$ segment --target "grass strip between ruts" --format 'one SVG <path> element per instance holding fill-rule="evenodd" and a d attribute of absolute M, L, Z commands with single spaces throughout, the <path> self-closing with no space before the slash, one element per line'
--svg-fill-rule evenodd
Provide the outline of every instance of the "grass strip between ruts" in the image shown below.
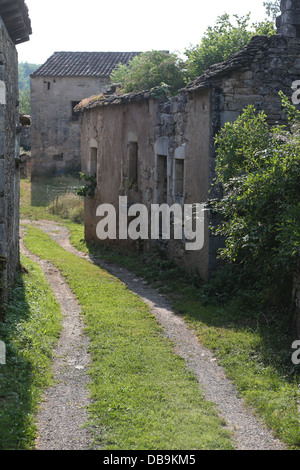
<path fill-rule="evenodd" d="M 92 401 L 90 408 L 90 429 L 94 431 L 95 443 L 103 449 L 175 450 L 216 449 L 233 449 L 232 442 L 229 434 L 212 403 L 206 401 L 193 374 L 187 369 L 183 360 L 173 352 L 173 346 L 163 335 L 160 327 L 148 307 L 120 281 L 99 267 L 66 251 L 58 245 L 46 234 L 36 228 L 28 227 L 25 242 L 28 248 L 43 259 L 48 259 L 61 271 L 81 305 L 90 341 L 90 351 L 93 359 L 90 370 L 91 382 L 90 389 Z"/>
<path fill-rule="evenodd" d="M 52 357 L 52 352 L 61 332 L 61 311 L 52 291 L 49 286 L 40 267 L 26 257 L 22 256 L 21 262 L 28 272 L 20 273 L 17 279 L 8 304 L 5 322 L 0 323 L 0 339 L 6 344 L 6 363 L 0 366 L 0 450 L 29 450 L 34 448 L 36 435 L 35 414 L 37 410 L 44 390 L 52 384 L 53 379 L 51 371 Z"/>
<path fill-rule="evenodd" d="M 201 287 L 195 287 L 189 278 L 177 268 L 170 267 L 170 260 L 156 257 L 151 253 L 131 253 L 84 242 L 84 228 L 78 224 L 68 223 L 67 225 L 71 233 L 70 240 L 73 246 L 79 250 L 102 258 L 107 262 L 123 266 L 157 287 L 172 302 L 174 310 L 192 327 L 202 344 L 211 350 L 216 358 L 236 387 L 238 392 L 256 411 L 269 427 L 275 431 L 278 437 L 292 449 L 300 449 L 300 405 L 299 366 L 292 363 L 292 338 L 286 315 L 266 309 L 261 311 L 243 299 L 236 299 L 223 305 L 219 304 L 206 304 L 201 297 Z"/>

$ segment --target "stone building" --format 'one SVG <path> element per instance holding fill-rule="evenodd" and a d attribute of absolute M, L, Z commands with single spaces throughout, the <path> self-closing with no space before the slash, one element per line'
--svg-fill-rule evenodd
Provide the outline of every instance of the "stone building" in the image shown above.
<path fill-rule="evenodd" d="M 135 56 L 138 52 L 56 52 L 31 75 L 31 145 L 32 177 L 47 172 L 67 171 L 80 169 L 81 156 L 80 151 L 80 127 L 79 116 L 73 112 L 74 106 L 83 99 L 93 94 L 100 94 L 107 89 L 110 83 L 110 74 L 119 63 L 125 64 Z"/>
<path fill-rule="evenodd" d="M 20 129 L 19 120 L 18 95 L 18 58 L 16 45 L 29 40 L 32 31 L 27 6 L 23 0 L 5 0 L 0 2 L 0 55 L 1 59 L 0 66 L 0 311 L 8 295 L 9 288 L 12 284 L 19 265 L 19 178 L 20 174 L 19 165 L 19 133 Z"/>
<path fill-rule="evenodd" d="M 127 197 L 128 208 L 135 203 L 144 204 L 148 209 L 153 204 L 202 204 L 215 195 L 213 186 L 215 162 L 214 136 L 226 122 L 235 120 L 250 103 L 259 111 L 264 109 L 270 124 L 284 123 L 286 118 L 281 105 L 280 90 L 291 98 L 293 93 L 292 85 L 300 78 L 300 40 L 297 27 L 300 6 L 298 2 L 282 2 L 282 17 L 278 20 L 279 32 L 272 37 L 256 36 L 240 51 L 224 62 L 213 66 L 171 99 L 159 97 L 159 89 L 135 94 L 94 97 L 76 107 L 82 113 L 82 168 L 85 173 L 97 175 L 97 185 L 94 197 L 85 197 L 85 236 L 88 241 L 100 241 L 97 232 L 97 226 L 102 217 L 96 212 L 99 205 L 106 204 L 114 205 L 118 222 L 121 209 L 118 203 L 120 196 Z M 216 266 L 216 252 L 222 241 L 211 234 L 210 225 L 215 223 L 210 212 L 204 210 L 204 244 L 200 250 L 188 250 L 184 233 L 181 240 L 165 240 L 161 231 L 159 239 L 152 240 L 149 232 L 144 239 L 133 240 L 129 237 L 117 237 L 101 242 L 128 246 L 134 248 L 150 249 L 156 244 L 160 244 L 172 259 L 188 271 L 198 271 L 203 279 L 207 279 Z M 295 9 L 287 14 L 287 4 Z"/>

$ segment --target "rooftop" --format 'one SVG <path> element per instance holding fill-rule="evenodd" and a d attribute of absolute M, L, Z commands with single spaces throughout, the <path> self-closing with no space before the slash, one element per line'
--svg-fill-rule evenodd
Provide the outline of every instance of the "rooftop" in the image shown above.
<path fill-rule="evenodd" d="M 105 77 L 109 77 L 114 69 L 119 63 L 126 64 L 137 55 L 141 52 L 55 52 L 52 56 L 31 75 L 31 77 L 46 76 L 84 76 Z"/>
<path fill-rule="evenodd" d="M 213 65 L 205 71 L 203 75 L 198 77 L 188 84 L 182 91 L 194 91 L 199 88 L 214 86 L 223 78 L 228 77 L 234 70 L 241 69 L 247 70 L 252 62 L 259 60 L 267 62 L 268 58 L 271 57 L 274 52 L 285 54 L 286 47 L 295 51 L 295 54 L 299 54 L 300 42 L 298 38 L 289 38 L 282 35 L 274 35 L 269 37 L 265 36 L 254 36 L 247 45 L 228 59 L 223 62 Z"/>
<path fill-rule="evenodd" d="M 2 18 L 8 32 L 14 44 L 19 44 L 29 40 L 29 36 L 32 34 L 31 23 L 28 12 L 28 8 L 24 0 L 0 0 L 0 15 Z"/>

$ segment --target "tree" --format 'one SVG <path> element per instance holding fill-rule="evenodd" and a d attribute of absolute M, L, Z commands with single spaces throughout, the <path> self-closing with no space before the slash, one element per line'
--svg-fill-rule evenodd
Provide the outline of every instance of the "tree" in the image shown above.
<path fill-rule="evenodd" d="M 274 22 L 277 16 L 280 11 L 280 0 L 275 0 L 273 1 L 265 1 L 263 4 L 266 9 L 267 16 L 273 19 Z"/>
<path fill-rule="evenodd" d="M 120 91 L 124 93 L 135 92 L 149 90 L 154 87 L 164 84 L 169 86 L 171 93 L 175 93 L 180 87 L 184 86 L 183 71 L 183 64 L 176 54 L 171 54 L 167 52 L 153 50 L 153 51 L 141 53 L 133 58 L 128 65 L 120 65 L 115 69 L 111 75 L 111 81 L 115 83 L 120 83 Z"/>
<path fill-rule="evenodd" d="M 25 114 L 30 115 L 31 111 L 31 98 L 30 91 L 29 89 L 19 90 L 19 97 L 20 107 L 19 105 L 20 112 L 21 114 Z"/>
<path fill-rule="evenodd" d="M 225 237 L 225 247 L 220 252 L 220 257 L 230 262 L 244 267 L 256 276 L 265 287 L 276 286 L 278 292 L 299 268 L 300 248 L 300 113 L 281 92 L 283 106 L 287 109 L 289 122 L 288 126 L 275 126 L 269 129 L 264 112 L 257 113 L 250 105 L 234 123 L 227 123 L 216 137 L 217 153 L 217 163 L 216 168 L 217 182 L 223 186 L 223 198 L 212 201 L 212 206 L 222 219 L 222 223 L 216 228 L 216 233 Z"/>
<path fill-rule="evenodd" d="M 227 59 L 246 45 L 254 35 L 264 35 L 269 36 L 275 34 L 274 22 L 268 19 L 263 22 L 257 23 L 250 25 L 250 13 L 244 16 L 233 15 L 234 22 L 230 19 L 230 15 L 226 13 L 218 17 L 216 24 L 212 27 L 208 27 L 200 43 L 185 50 L 185 54 L 187 57 L 187 70 L 188 80 L 190 81 L 197 77 L 202 75 L 211 65 L 221 62 Z"/>
<path fill-rule="evenodd" d="M 33 64 L 26 62 L 22 62 L 18 65 L 19 85 L 19 89 L 22 90 L 29 89 L 30 87 L 30 74 L 34 72 L 39 66 L 40 65 Z"/>

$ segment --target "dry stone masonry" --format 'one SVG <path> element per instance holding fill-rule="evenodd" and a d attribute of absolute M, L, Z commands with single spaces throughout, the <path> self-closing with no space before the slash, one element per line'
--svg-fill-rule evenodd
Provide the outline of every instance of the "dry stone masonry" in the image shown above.
<path fill-rule="evenodd" d="M 7 0 L 0 3 L 0 312 L 4 303 L 7 299 L 9 288 L 13 283 L 19 263 L 19 135 L 20 131 L 18 101 L 18 59 L 16 45 L 28 40 L 31 33 L 30 21 L 27 8 L 23 0 Z"/>
<path fill-rule="evenodd" d="M 300 38 L 300 0 L 281 0 L 281 15 L 277 19 L 277 29 L 279 34 L 288 37 L 293 37 Z"/>

